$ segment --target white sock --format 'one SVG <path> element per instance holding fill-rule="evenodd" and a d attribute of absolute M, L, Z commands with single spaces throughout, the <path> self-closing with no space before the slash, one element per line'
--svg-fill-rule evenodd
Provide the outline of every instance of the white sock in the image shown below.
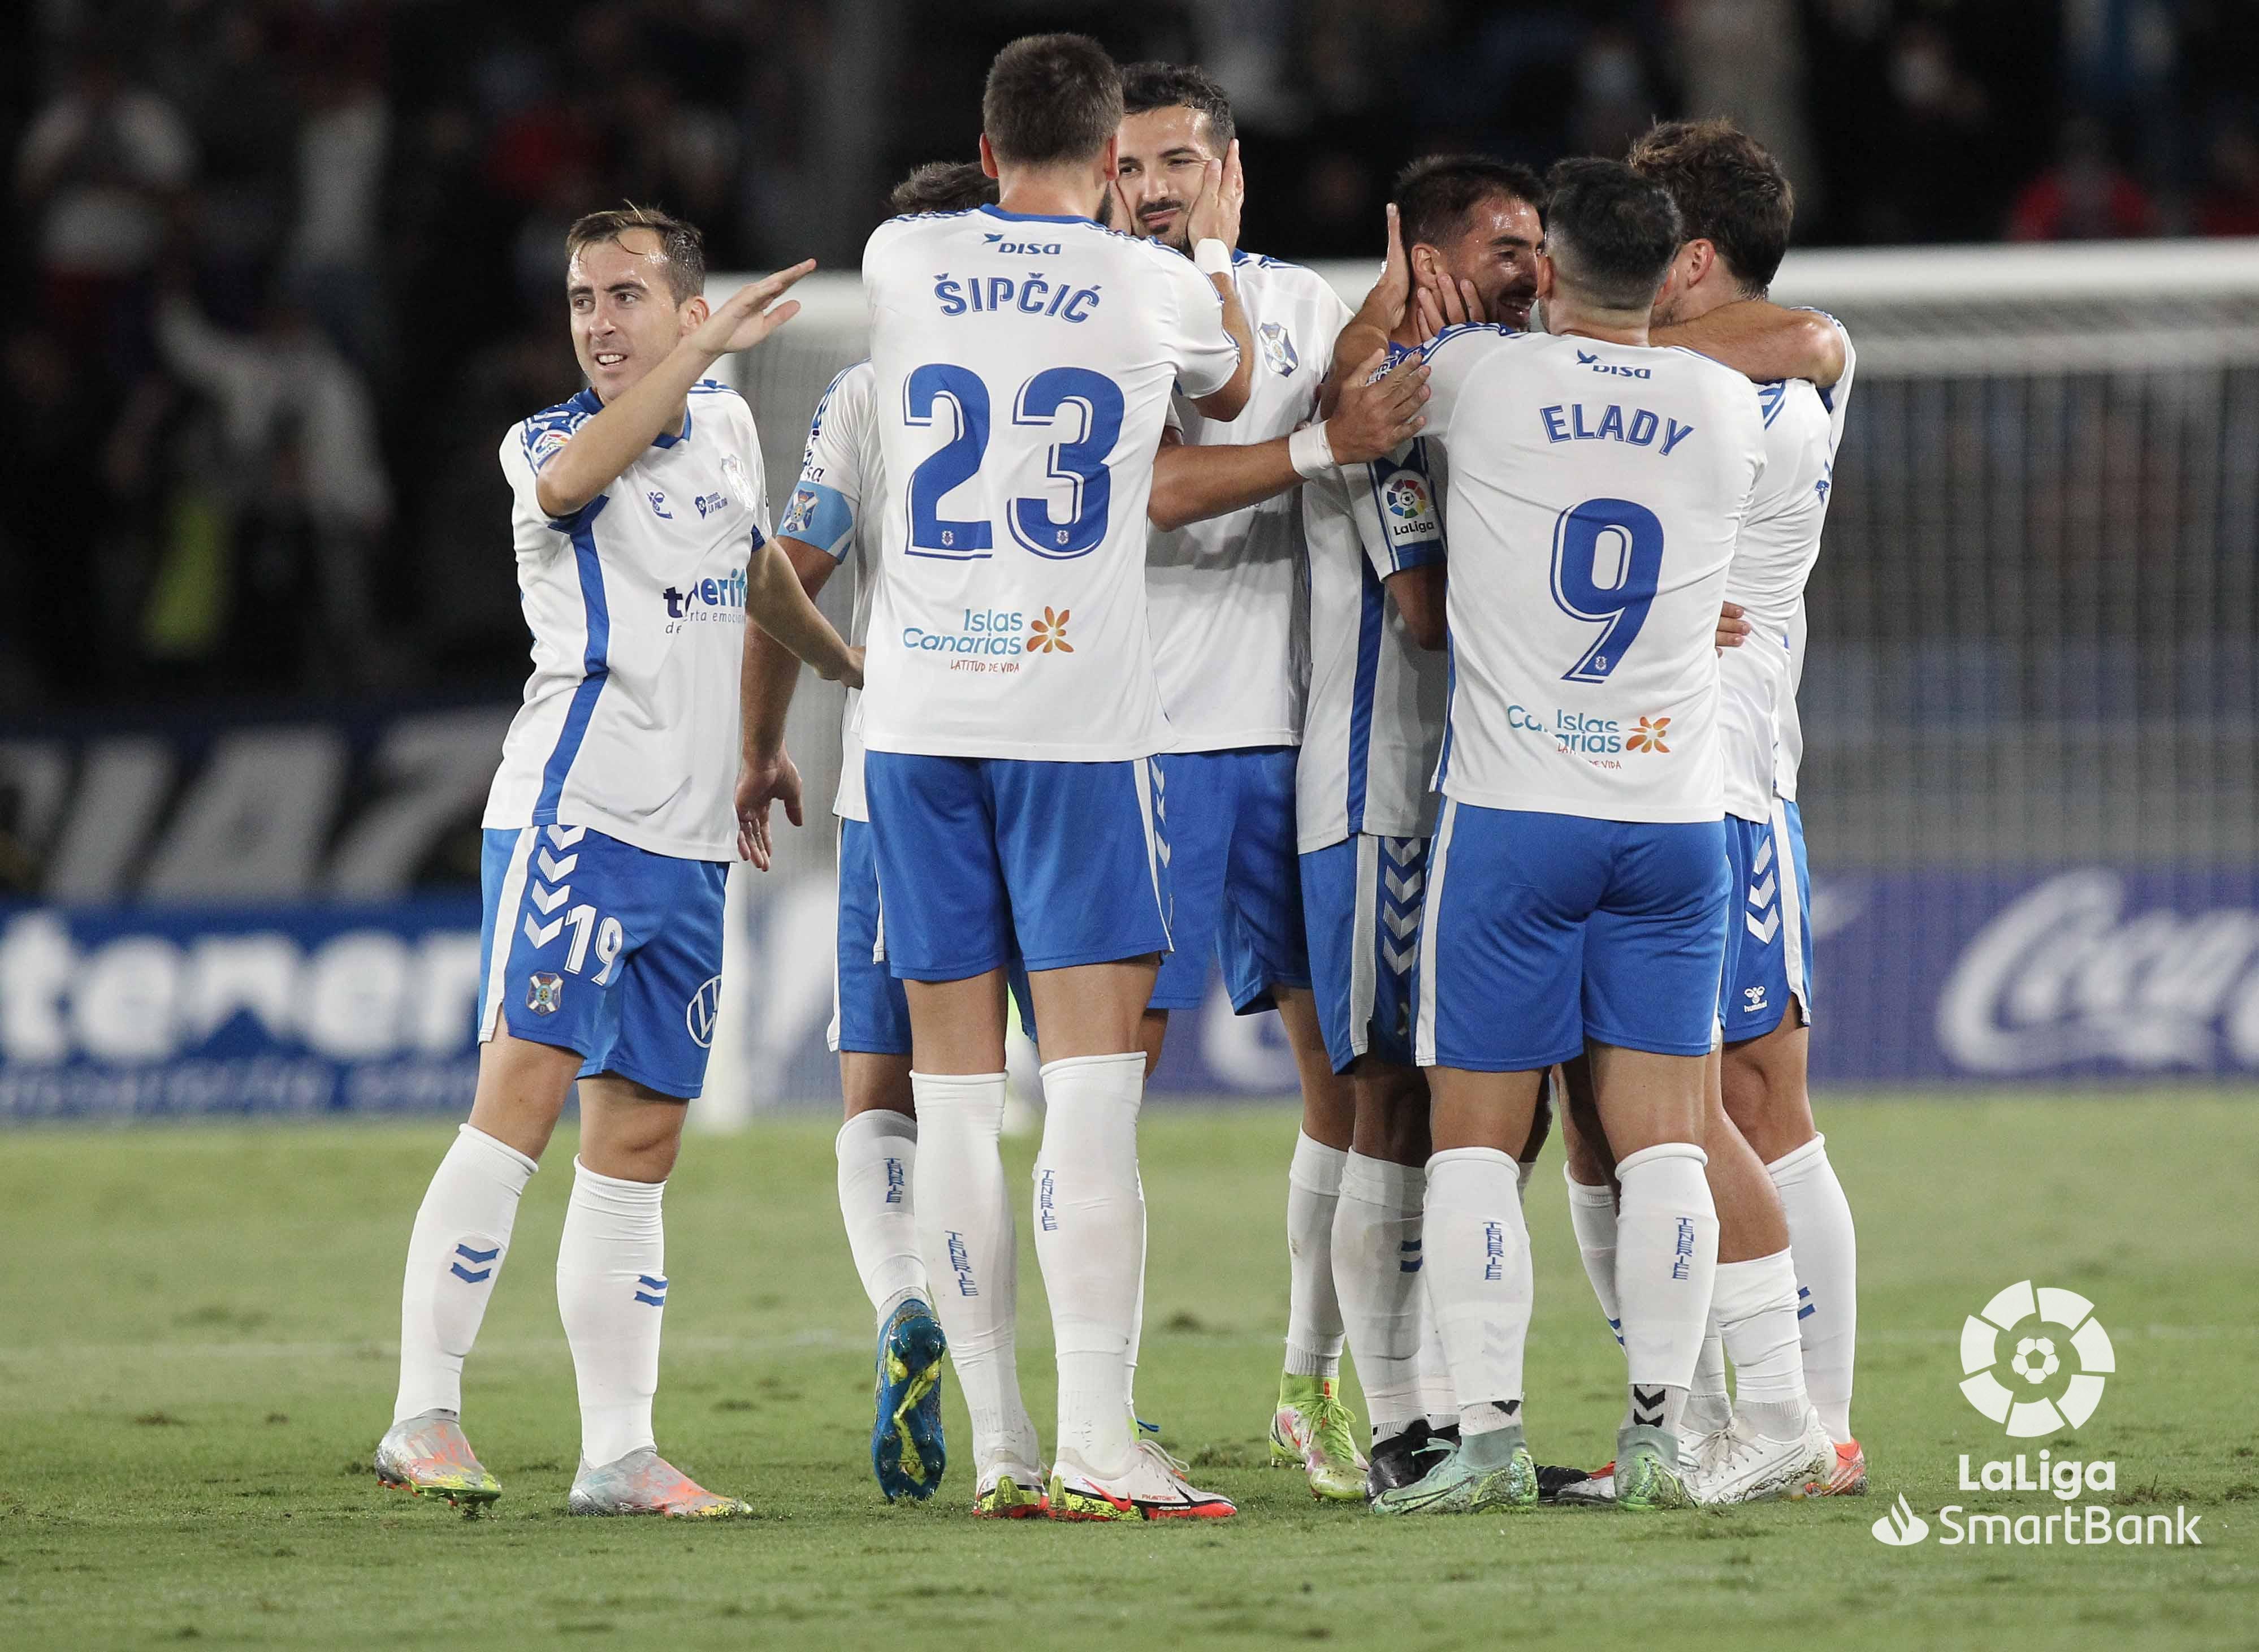
<path fill-rule="evenodd" d="M 1136 1416 L 1135 1382 L 1142 1343 L 1142 1330 L 1145 1303 L 1145 1271 L 1149 1248 L 1148 1243 L 1147 1208 L 1140 1173 L 1137 1187 L 1137 1197 L 1140 1248 L 1137 1294 L 1132 1317 L 1127 1353 L 1126 1392 L 1133 1421 Z"/>
<path fill-rule="evenodd" d="M 1707 1329 L 1716 1264 L 1719 1224 L 1703 1172 L 1707 1156 L 1693 1143 L 1671 1142 L 1643 1149 L 1621 1161 L 1616 1172 L 1621 1191 L 1617 1225 L 1615 1281 L 1635 1421 L 1677 1428 Z"/>
<path fill-rule="evenodd" d="M 583 1429 L 582 1456 L 591 1466 L 602 1466 L 639 1449 L 654 1446 L 652 1413 L 658 1377 L 661 1328 L 666 1296 L 662 1207 L 665 1184 L 621 1180 L 593 1172 L 575 1158 L 575 1178 L 560 1240 L 557 1270 L 557 1301 L 575 1367 Z"/>
<path fill-rule="evenodd" d="M 1464 1436 L 1521 1423 L 1523 1354 L 1534 1300 L 1530 1249 L 1515 1186 L 1515 1161 L 1499 1150 L 1467 1147 L 1436 1153 L 1427 1164 L 1423 1274 L 1459 1402 L 1458 1419 Z"/>
<path fill-rule="evenodd" d="M 1621 1346 L 1622 1340 L 1621 1314 L 1617 1297 L 1615 1272 L 1618 1219 L 1614 1189 L 1607 1185 L 1588 1186 L 1566 1176 L 1572 1228 L 1586 1274 L 1611 1332 Z"/>
<path fill-rule="evenodd" d="M 1332 1250 L 1338 1297 L 1375 1441 L 1392 1438 L 1423 1414 L 1419 1371 L 1422 1327 L 1422 1240 L 1425 1171 L 1352 1152 L 1346 1155 L 1334 1221 Z"/>
<path fill-rule="evenodd" d="M 400 1374 L 394 1421 L 437 1409 L 460 1414 L 461 1374 L 507 1252 L 521 1194 L 537 1167 L 533 1160 L 466 1122 L 434 1173 L 412 1227 L 403 1289 Z"/>
<path fill-rule="evenodd" d="M 902 1302 L 914 1298 L 932 1303 L 919 1244 L 912 1200 L 918 1129 L 915 1118 L 885 1108 L 872 1108 L 846 1120 L 836 1139 L 839 1204 L 853 1260 L 882 1328 Z"/>
<path fill-rule="evenodd" d="M 1856 1248 L 1854 1219 L 1840 1183 L 1825 1152 L 1825 1136 L 1820 1136 L 1766 1166 L 1785 1212 L 1799 1296 L 1799 1310 L 1804 1377 L 1811 1399 L 1833 1440 L 1840 1443 L 1853 1439 L 1849 1418 L 1856 1335 Z"/>
<path fill-rule="evenodd" d="M 1688 1443 L 1726 1428 L 1732 1421 L 1733 1403 L 1728 1391 L 1724 1344 L 1718 1331 L 1714 1296 L 1713 1314 L 1678 1428 L 1684 1442 Z"/>
<path fill-rule="evenodd" d="M 1458 1425 L 1459 1408 L 1448 1357 L 1424 1279 L 1429 1264 L 1425 1259 L 1424 1225 L 1423 1218 L 1423 1280 L 1419 1294 L 1421 1344 L 1418 1357 L 1418 1378 L 1421 1413 L 1432 1429 Z"/>
<path fill-rule="evenodd" d="M 1016 1234 L 998 1144 L 1006 1096 L 1005 1074 L 946 1076 L 912 1073 L 913 1093 L 919 1120 L 919 1147 L 911 1183 L 914 1219 L 937 1314 L 949 1343 L 951 1364 L 971 1421 L 975 1473 L 984 1475 L 1001 1466 L 1030 1474 L 1040 1466 L 1039 1446 L 1019 1391 L 1015 1346 Z"/>
<path fill-rule="evenodd" d="M 1134 1051 L 1045 1063 L 1041 1072 L 1047 1110 L 1038 1175 L 1037 1251 L 1052 1310 L 1058 1372 L 1058 1452 L 1094 1474 L 1109 1476 L 1124 1470 L 1130 1456 L 1127 1355 L 1142 1273 L 1144 1228 L 1137 1159 L 1137 1121 L 1144 1088 L 1144 1056 Z"/>
<path fill-rule="evenodd" d="M 1735 1392 L 1733 1409 L 1769 1439 L 1794 1439 L 1803 1431 L 1808 1410 L 1797 1322 L 1797 1283 L 1789 1250 L 1764 1257 L 1717 1265 L 1711 1314 L 1718 1337 L 1734 1365 Z"/>
<path fill-rule="evenodd" d="M 1343 1321 L 1336 1283 L 1331 1236 L 1347 1154 L 1300 1133 L 1290 1165 L 1286 1223 L 1290 1265 L 1290 1295 L 1284 1371 L 1289 1375 L 1336 1377 L 1343 1336 Z"/>

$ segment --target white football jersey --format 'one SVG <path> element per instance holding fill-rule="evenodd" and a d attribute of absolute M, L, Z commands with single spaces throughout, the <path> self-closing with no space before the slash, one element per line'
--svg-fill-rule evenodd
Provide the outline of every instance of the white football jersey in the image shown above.
<path fill-rule="evenodd" d="M 1308 545 L 1311 674 L 1307 721 L 1297 769 L 1298 851 L 1309 853 L 1357 833 L 1421 837 L 1432 832 L 1435 812 L 1431 784 L 1443 738 L 1448 682 L 1447 655 L 1419 646 L 1384 586 L 1393 573 L 1445 560 L 1446 544 L 1440 502 L 1445 480 L 1441 450 L 1417 438 L 1383 460 L 1337 469 L 1304 484 L 1302 509 Z"/>
<path fill-rule="evenodd" d="M 1773 790 L 1783 799 L 1795 801 L 1804 743 L 1797 700 L 1806 661 L 1807 617 L 1803 583 L 1799 583 L 1797 600 L 1783 630 L 1787 670 L 1785 686 L 1777 703 L 1777 736 Z M 1832 387 L 1812 392 L 1828 416 L 1827 459 L 1811 485 L 1818 507 L 1811 510 L 1812 553 L 1815 561 L 1827 502 L 1832 496 L 1834 460 L 1841 443 L 1856 366 L 1856 355 L 1847 332 L 1842 332 L 1845 358 L 1842 374 Z"/>
<path fill-rule="evenodd" d="M 1453 652 L 1450 705 L 1438 781 L 1446 796 L 1484 807 L 1655 823 L 1714 820 L 1723 814 L 1714 632 L 1734 545 L 1766 463 L 1763 418 L 1748 379 L 1689 352 L 1471 326 L 1449 330 L 1431 343 L 1428 438 L 1450 457 L 1444 509 L 1453 540 L 1447 610 Z"/>
<path fill-rule="evenodd" d="M 1149 537 L 1148 597 L 1162 701 L 1179 751 L 1203 751 L 1294 744 L 1301 736 L 1308 659 L 1303 516 L 1294 490 L 1248 508 Z M 1286 436 L 1317 415 L 1320 388 L 1329 369 L 1334 340 L 1352 314 L 1327 281 L 1308 268 L 1242 253 L 1234 257 L 1234 278 L 1257 345 L 1258 359 L 1248 406 L 1229 423 L 1207 420 L 1180 395 L 1171 418 L 1190 445 L 1254 445 Z"/>
<path fill-rule="evenodd" d="M 768 532 L 761 454 L 752 411 L 734 388 L 706 380 L 692 388 L 682 429 L 661 437 L 602 493 L 569 518 L 550 518 L 536 501 L 535 475 L 602 404 L 591 389 L 513 426 L 502 443 L 500 459 L 513 491 L 513 532 L 523 610 L 532 635 L 533 671 L 508 735 L 482 823 L 499 830 L 551 823 L 588 826 L 652 853 L 717 862 L 736 858 L 735 780 L 739 755 L 739 679 L 749 561 Z"/>
<path fill-rule="evenodd" d="M 842 562 L 854 556 L 852 621 L 844 639 L 852 646 L 866 640 L 876 583 L 876 554 L 864 527 L 884 518 L 885 490 L 873 394 L 874 377 L 868 360 L 844 369 L 828 387 L 811 421 L 801 474 L 777 530 L 779 536 L 800 540 Z M 842 819 L 867 821 L 863 780 L 863 746 L 857 727 L 860 690 L 849 689 L 843 716 L 841 770 L 832 812 Z"/>
<path fill-rule="evenodd" d="M 1215 287 L 1182 256 L 1080 218 L 1015 215 L 994 207 L 894 219 L 873 232 L 863 260 L 881 460 L 890 483 L 861 709 L 861 733 L 869 750 L 1039 760 L 1114 761 L 1151 755 L 1172 745 L 1157 684 L 1145 594 L 1146 516 L 1154 459 L 1173 388 L 1204 397 L 1231 381 L 1239 360 Z"/>
<path fill-rule="evenodd" d="M 1790 654 L 1792 630 L 1802 644 L 1805 584 L 1820 558 L 1820 530 L 1828 516 L 1828 491 L 1844 426 L 1841 409 L 1851 392 L 1851 345 L 1844 339 L 1843 375 L 1829 390 L 1834 409 L 1807 379 L 1775 380 L 1755 387 L 1765 428 L 1765 473 L 1726 576 L 1726 601 L 1741 603 L 1751 630 L 1739 648 L 1728 648 L 1718 659 L 1719 727 L 1726 743 L 1726 811 L 1747 820 L 1771 821 L 1782 718 L 1795 716 L 1796 690 Z"/>

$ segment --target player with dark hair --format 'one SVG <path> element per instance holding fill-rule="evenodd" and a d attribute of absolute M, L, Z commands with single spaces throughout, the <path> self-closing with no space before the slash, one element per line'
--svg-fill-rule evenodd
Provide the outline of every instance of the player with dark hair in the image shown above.
<path fill-rule="evenodd" d="M 1717 1249 L 1717 1216 L 1703 1177 L 1704 1080 L 1714 1027 L 1727 891 L 1714 637 L 1734 541 L 1765 465 L 1762 417 L 1742 378 L 1698 356 L 1652 347 L 1648 320 L 1681 245 L 1681 219 L 1667 191 L 1617 161 L 1574 160 L 1552 172 L 1530 334 L 1488 324 L 1450 327 L 1427 345 L 1433 393 L 1428 439 L 1450 460 L 1450 526 L 1458 548 L 1446 604 L 1455 671 L 1438 780 L 1443 800 L 1430 851 L 1414 1013 L 1414 1051 L 1433 1093 L 1422 1267 L 1460 1407 L 1461 1442 L 1419 1479 L 1375 1498 L 1376 1512 L 1404 1515 L 1528 1505 L 1539 1491 L 1523 1434 L 1522 1349 L 1532 1307 L 1530 1261 L 1516 1167 L 1550 1068 L 1587 1056 L 1621 1192 L 1615 1275 L 1629 1380 L 1630 1421 L 1619 1435 L 1615 1486 L 1620 1506 L 1656 1509 L 1690 1500 L 1676 1435 L 1707 1328 Z"/>
<path fill-rule="evenodd" d="M 1422 1285 L 1422 1210 L 1429 1147 L 1427 1083 L 1412 1061 L 1410 986 L 1435 812 L 1430 784 L 1442 744 L 1446 699 L 1444 470 L 1442 452 L 1418 438 L 1365 466 L 1344 466 L 1305 488 L 1302 514 L 1308 547 L 1311 686 L 1296 777 L 1300 878 L 1317 1011 L 1332 1069 L 1349 1079 L 1356 1114 L 1332 1228 L 1333 1275 L 1372 1428 L 1368 1496 L 1416 1479 L 1431 1463 L 1430 1442 L 1457 1440 L 1458 1409 Z M 1417 360 L 1422 335 L 1413 295 L 1435 310 L 1440 295 L 1518 326 L 1527 318 L 1543 228 L 1543 183 L 1526 169 L 1482 156 L 1434 156 L 1414 163 L 1398 181 L 1391 233 L 1393 355 Z M 1343 338 L 1343 352 L 1367 350 L 1371 336 Z M 1534 1157 L 1542 1125 L 1520 1151 Z"/>
<path fill-rule="evenodd" d="M 839 1198 L 852 1250 L 880 1323 L 873 1466 L 887 1495 L 925 1498 L 938 1485 L 945 1463 L 936 1380 L 944 1342 L 930 1305 L 935 1300 L 916 1240 L 915 1191 L 918 1133 L 911 1068 L 912 1038 L 904 988 L 878 960 L 880 903 L 857 724 L 858 696 L 850 692 L 842 733 L 842 774 L 837 795 L 839 889 L 833 1046 L 839 1053 L 847 1118 L 837 1141 Z M 859 642 L 868 627 L 887 495 L 870 362 L 845 368 L 826 390 L 812 422 L 799 481 L 778 530 L 778 542 L 812 597 L 851 553 L 858 560 L 852 636 Z M 794 824 L 800 823 L 799 780 L 781 744 L 798 659 L 757 629 L 746 633 L 743 759 L 738 804 L 751 846 L 766 841 L 768 804 L 782 801 Z M 1148 518 L 1159 527 L 1237 507 L 1299 484 L 1283 439 L 1253 448 L 1165 445 L 1157 457 Z M 1386 449 L 1416 426 L 1420 373 L 1346 394 L 1329 426 L 1345 452 L 1360 458 Z M 892 193 L 891 204 L 901 214 L 966 213 L 995 199 L 995 183 L 978 165 L 938 162 L 922 167 Z M 1028 1433 L 1010 1344 L 1006 1342 L 973 1356 L 989 1362 L 1010 1434 Z"/>
<path fill-rule="evenodd" d="M 1797 1493 L 1798 1441 L 1807 1391 L 1833 1447 L 1812 1489 L 1834 1495 L 1863 1491 L 1866 1463 L 1849 1424 L 1856 1324 L 1855 1228 L 1850 1208 L 1813 1122 L 1806 1077 L 1811 1014 L 1809 884 L 1796 781 L 1802 742 L 1795 701 L 1806 646 L 1804 591 L 1818 556 L 1856 362 L 1847 333 L 1831 317 L 1772 305 L 1765 296 L 1788 246 L 1795 208 L 1792 183 L 1767 149 L 1725 120 L 1660 124 L 1633 145 L 1628 163 L 1670 189 L 1685 224 L 1670 288 L 1656 310 L 1657 338 L 1703 352 L 1757 379 L 1769 454 L 1766 479 L 1740 535 L 1727 588 L 1756 627 L 1755 644 L 1721 661 L 1728 829 L 1735 887 L 1720 1005 L 1721 1112 L 1712 1146 L 1742 1165 L 1735 1219 L 1722 1234 L 1714 1326 L 1690 1411 L 1701 1407 L 1695 1493 L 1710 1502 Z M 1598 1187 L 1571 1187 L 1581 1241 L 1614 1218 Z M 1729 1413 L 1723 1397 L 1723 1356 L 1734 1360 L 1736 1393 Z"/>
<path fill-rule="evenodd" d="M 1171 1014 L 1197 1010 L 1217 965 L 1236 1013 L 1277 1008 L 1300 1072 L 1304 1117 L 1287 1174 L 1288 1319 L 1283 1368 L 1271 1427 L 1272 1462 L 1301 1467 L 1317 1497 L 1362 1499 L 1366 1466 L 1336 1385 L 1343 1329 L 1334 1280 L 1331 1234 L 1354 1111 L 1349 1086 L 1333 1072 L 1314 998 L 1297 869 L 1295 771 L 1304 699 L 1299 591 L 1306 557 L 1301 516 L 1290 495 L 1150 538 L 1146 585 L 1163 703 L 1177 744 L 1156 759 L 1175 890 L 1174 950 L 1164 958 L 1141 1030 L 1149 1061 L 1158 1059 Z M 1187 258 L 1198 252 L 1194 203 L 1212 177 L 1222 182 L 1218 239 L 1231 254 L 1218 265 L 1244 305 L 1260 356 L 1246 408 L 1226 421 L 1180 402 L 1172 416 L 1176 436 L 1191 447 L 1287 438 L 1303 445 L 1301 475 L 1326 474 L 1336 461 L 1316 418 L 1348 308 L 1315 271 L 1236 249 L 1243 181 L 1230 107 L 1220 85 L 1197 67 L 1151 61 L 1127 67 L 1115 196 L 1122 224 Z"/>
<path fill-rule="evenodd" d="M 1129 1362 L 1144 1249 L 1135 1138 L 1145 1072 L 1137 1025 L 1170 936 L 1169 867 L 1151 758 L 1172 743 L 1155 681 L 1143 579 L 1146 507 L 1171 392 L 1179 387 L 1207 416 L 1229 419 L 1247 403 L 1256 353 L 1235 293 L 1178 257 L 1099 227 L 1094 217 L 1113 179 L 1122 109 L 1120 72 L 1094 41 L 1058 33 L 1015 40 L 993 63 L 983 102 L 982 166 L 999 179 L 1000 201 L 969 213 L 895 218 L 873 233 L 864 257 L 881 466 L 901 506 L 887 509 L 861 732 L 887 967 L 906 986 L 920 1143 L 912 1189 L 922 1248 L 973 1424 L 982 1512 L 1094 1519 L 1230 1514 L 1229 1500 L 1188 1486 L 1130 1435 Z M 1023 961 L 1044 1039 L 1046 1121 L 1038 1167 L 1037 1246 L 1052 1308 L 1059 1376 L 1058 1441 L 1046 1498 L 1037 1442 L 1009 1382 L 1015 1240 L 997 1142 L 1004 1101 L 1005 970 Z M 1210 179 L 1197 210 L 1213 213 L 1221 181 Z"/>
<path fill-rule="evenodd" d="M 651 1419 L 667 1285 L 660 1204 L 691 1097 L 701 1093 L 721 969 L 724 878 L 738 834 L 726 779 L 738 741 L 734 681 L 748 616 L 826 676 L 858 681 L 860 661 L 815 609 L 768 535 L 761 455 L 751 412 L 738 393 L 705 375 L 717 359 L 759 344 L 798 308 L 773 303 L 814 265 L 803 264 L 745 288 L 709 314 L 698 231 L 650 208 L 584 217 L 568 233 L 566 290 L 571 333 L 588 388 L 511 428 L 501 447 L 534 667 L 486 808 L 480 1070 L 470 1116 L 431 1182 L 410 1235 L 403 1295 L 401 1371 L 394 1421 L 374 1456 L 382 1483 L 460 1502 L 491 1501 L 501 1488 L 472 1452 L 460 1424 L 462 1368 L 507 1256 L 518 1201 L 577 1079 L 581 1136 L 559 1257 L 556 1290 L 580 1392 L 583 1440 L 568 1513 L 733 1516 L 747 1506 L 702 1489 L 656 1455 Z"/>

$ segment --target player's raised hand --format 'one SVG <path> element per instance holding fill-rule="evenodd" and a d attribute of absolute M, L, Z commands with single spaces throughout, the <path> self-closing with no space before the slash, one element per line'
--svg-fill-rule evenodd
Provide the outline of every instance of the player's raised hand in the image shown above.
<path fill-rule="evenodd" d="M 801 776 L 788 754 L 781 750 L 766 759 L 748 756 L 743 760 L 735 796 L 738 826 L 738 846 L 739 856 L 763 872 L 769 869 L 773 856 L 769 815 L 771 802 L 782 802 L 789 822 L 796 827 L 802 824 Z"/>
<path fill-rule="evenodd" d="M 1233 139 L 1222 160 L 1206 163 L 1201 187 L 1187 215 L 1187 237 L 1194 246 L 1205 239 L 1222 240 L 1227 248 L 1237 248 L 1245 189 L 1238 139 Z"/>
<path fill-rule="evenodd" d="M 799 311 L 797 301 L 775 302 L 782 294 L 816 267 L 815 260 L 809 260 L 743 287 L 722 303 L 689 337 L 701 347 L 717 356 L 746 350 L 757 345 Z"/>
<path fill-rule="evenodd" d="M 1392 332 L 1403 320 L 1411 303 L 1413 281 L 1404 244 L 1397 204 L 1392 202 L 1386 206 L 1386 247 L 1382 273 L 1361 305 L 1357 319 L 1386 333 Z"/>
<path fill-rule="evenodd" d="M 1745 610 L 1739 605 L 1728 602 L 1722 604 L 1714 637 L 1716 650 L 1721 653 L 1728 649 L 1740 647 L 1753 630 L 1752 625 L 1744 616 Z"/>
<path fill-rule="evenodd" d="M 1378 352 L 1349 373 L 1335 408 L 1326 421 L 1325 436 L 1336 464 L 1346 466 L 1380 458 L 1416 435 L 1425 424 L 1423 405 L 1429 397 L 1428 366 L 1415 355 L 1400 361 L 1393 370 L 1382 374 L 1385 353 Z"/>

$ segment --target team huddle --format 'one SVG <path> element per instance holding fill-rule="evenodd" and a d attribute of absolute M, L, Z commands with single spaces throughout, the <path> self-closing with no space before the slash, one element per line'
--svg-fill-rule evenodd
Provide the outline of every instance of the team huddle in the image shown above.
<path fill-rule="evenodd" d="M 657 1456 L 651 1420 L 666 1284 L 660 1200 L 710 1038 L 727 861 L 769 864 L 772 805 L 801 821 L 800 780 L 781 737 L 801 663 L 850 686 L 838 795 L 838 1201 L 878 1327 L 871 1462 L 887 1499 L 932 1497 L 947 1466 L 938 1397 L 945 1362 L 969 1412 L 975 1514 L 1075 1520 L 1231 1516 L 1136 1414 L 1147 1245 L 1136 1125 L 1172 1013 L 1202 1002 L 1213 960 L 1237 1013 L 1277 1008 L 1298 1065 L 1304 1118 L 1287 1169 L 1289 1310 L 1271 1450 L 1318 1495 L 1401 1517 L 1571 1502 L 1655 1509 L 1864 1491 L 1849 1414 L 1856 1321 L 1854 1227 L 1806 1100 L 1809 887 L 1796 798 L 1805 612 L 1855 360 L 1840 325 L 1764 298 L 1792 228 L 1789 184 L 1764 148 L 1721 121 L 1657 125 L 1624 159 L 1564 161 L 1546 178 L 1484 156 L 1429 157 L 1397 181 L 1381 277 L 1355 312 L 1315 273 L 1237 246 L 1244 184 L 1229 103 L 1198 68 L 1115 62 L 1080 35 L 1017 40 L 990 68 L 979 161 L 922 167 L 865 250 L 870 353 L 824 393 L 793 495 L 772 534 L 751 411 L 708 370 L 790 320 L 798 265 L 708 309 L 697 232 L 652 210 L 593 214 L 568 237 L 567 298 L 587 390 L 513 428 L 502 445 L 535 665 L 488 808 L 478 1093 L 416 1217 L 403 1297 L 401 1389 L 375 1463 L 386 1484 L 470 1503 L 500 1495 L 461 1429 L 461 1378 L 527 1183 L 577 1078 L 582 1131 L 557 1273 L 584 1422 L 573 1513 L 742 1514 Z M 1557 1131 L 1578 1252 L 1622 1357 L 1626 1411 L 1605 1468 L 1539 1466 L 1523 1408 L 1533 1267 L 1521 1193 Z M 1015 1203 L 1000 1157 L 1010 1004 L 1040 1052 L 1045 1111 L 1030 1215 L 1053 1321 L 1058 1411 L 1049 1452 L 1023 1400 L 1015 1352 Z M 852 644 L 812 599 L 852 559 Z M 1361 1431 L 1337 1389 L 1345 1344 L 1370 1412 Z"/>

